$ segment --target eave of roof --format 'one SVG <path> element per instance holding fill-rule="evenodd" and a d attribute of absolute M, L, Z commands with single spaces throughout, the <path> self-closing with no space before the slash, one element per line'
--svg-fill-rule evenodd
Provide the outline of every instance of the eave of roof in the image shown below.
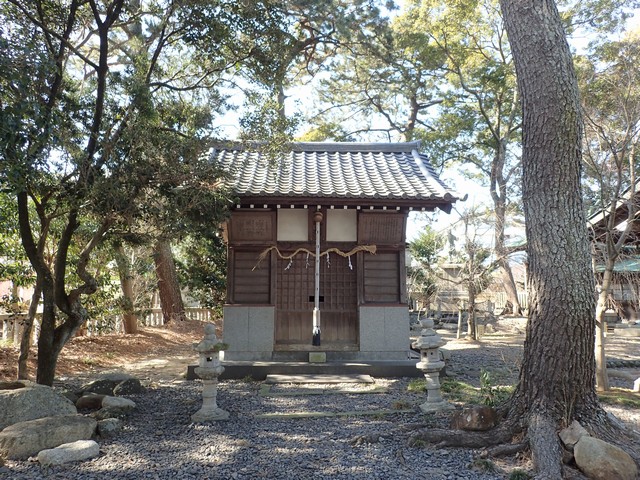
<path fill-rule="evenodd" d="M 419 153 L 420 142 L 392 143 L 329 143 L 310 142 L 291 144 L 289 150 L 278 155 L 275 159 L 261 152 L 260 144 L 223 144 L 211 150 L 211 159 L 220 163 L 230 176 L 231 186 L 243 204 L 328 204 L 332 202 L 342 205 L 365 206 L 386 206 L 432 210 L 438 208 L 449 211 L 453 203 L 464 198 L 451 190 L 441 181 L 425 156 Z"/>

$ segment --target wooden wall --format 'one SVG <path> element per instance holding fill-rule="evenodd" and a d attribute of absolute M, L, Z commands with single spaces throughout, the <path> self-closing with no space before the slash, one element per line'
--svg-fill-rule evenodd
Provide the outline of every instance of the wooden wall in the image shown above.
<path fill-rule="evenodd" d="M 282 260 L 277 260 L 277 253 L 271 252 L 258 266 L 258 257 L 267 248 L 277 245 L 282 252 L 290 252 L 301 246 L 313 251 L 315 246 L 311 243 L 313 236 L 312 209 L 309 209 L 309 242 L 290 242 L 278 245 L 276 237 L 277 211 L 261 210 L 234 211 L 229 224 L 228 304 L 276 304 L 278 298 L 283 299 L 276 290 L 280 282 L 284 288 L 291 289 L 291 285 L 284 281 L 278 269 L 282 268 Z M 358 218 L 358 245 L 374 245 L 378 248 L 375 255 L 363 251 L 353 258 L 354 275 L 348 281 L 356 283 L 353 290 L 355 297 L 353 308 L 360 304 L 406 304 L 405 245 L 406 212 L 384 211 L 359 211 Z M 322 224 L 322 250 L 335 246 L 344 251 L 350 250 L 356 244 L 327 244 L 324 240 L 325 224 Z M 294 262 L 305 262 L 302 252 Z M 308 293 L 304 293 L 304 297 L 308 299 Z"/>

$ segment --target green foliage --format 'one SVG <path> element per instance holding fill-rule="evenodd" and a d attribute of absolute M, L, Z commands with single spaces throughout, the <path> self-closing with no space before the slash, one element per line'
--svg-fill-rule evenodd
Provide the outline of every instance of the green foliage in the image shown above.
<path fill-rule="evenodd" d="M 510 472 L 508 479 L 511 480 L 527 480 L 534 477 L 530 475 L 525 471 L 521 469 L 515 469 Z"/>
<path fill-rule="evenodd" d="M 628 19 L 634 14 L 634 9 L 640 8 L 640 3 L 636 0 L 562 0 L 557 3 L 562 12 L 561 14 L 570 34 L 578 29 L 597 34 L 592 37 L 604 37 L 607 35 L 598 35 L 604 33 L 609 33 L 621 30 Z M 601 41 L 604 39 L 600 38 L 594 41 Z"/>
<path fill-rule="evenodd" d="M 441 386 L 441 391 L 446 395 L 448 400 L 464 404 L 474 405 L 483 404 L 490 406 L 496 406 L 506 401 L 514 390 L 514 386 L 498 386 L 494 385 L 493 374 L 483 369 L 481 372 L 480 381 L 481 387 L 477 388 L 467 383 L 447 378 L 442 381 Z"/>
<path fill-rule="evenodd" d="M 426 391 L 426 380 L 422 378 L 411 379 L 406 389 L 410 392 L 418 393 Z"/>
<path fill-rule="evenodd" d="M 309 128 L 306 132 L 298 136 L 297 141 L 304 142 L 319 142 L 324 141 L 345 142 L 354 141 L 354 138 L 347 133 L 343 126 L 336 122 L 332 122 L 328 121 Z"/>
<path fill-rule="evenodd" d="M 575 61 L 579 84 L 582 92 L 582 99 L 585 122 L 583 150 L 585 181 L 589 188 L 585 189 L 589 208 L 591 213 L 610 208 L 613 201 L 621 203 L 619 199 L 640 173 L 640 168 L 632 156 L 640 144 L 640 69 L 640 34 L 629 33 L 618 41 L 611 41 L 594 47 L 585 55 L 576 57 Z"/>
<path fill-rule="evenodd" d="M 480 379 L 480 396 L 483 404 L 494 407 L 507 401 L 513 392 L 514 388 L 511 386 L 507 387 L 494 385 L 494 378 L 491 372 L 481 368 Z"/>
<path fill-rule="evenodd" d="M 437 280 L 435 272 L 435 267 L 437 260 L 437 256 L 444 244 L 444 238 L 427 225 L 422 233 L 413 241 L 409 243 L 409 250 L 415 263 L 408 266 L 407 271 L 409 279 L 408 284 L 409 293 L 412 299 L 428 303 L 437 291 Z"/>
<path fill-rule="evenodd" d="M 409 441 L 409 445 L 410 447 L 419 448 L 426 448 L 429 444 L 424 440 L 418 438 L 414 438 Z"/>
<path fill-rule="evenodd" d="M 199 301 L 203 307 L 217 310 L 217 315 L 221 315 L 226 293 L 226 247 L 221 236 L 209 231 L 198 237 L 189 236 L 181 243 L 179 257 L 175 260 L 181 285 L 187 287 L 191 296 Z"/>
<path fill-rule="evenodd" d="M 492 461 L 488 459 L 481 458 L 477 458 L 472 461 L 471 467 L 476 470 L 483 472 L 493 473 L 497 471 L 496 465 Z"/>
<path fill-rule="evenodd" d="M 271 153 L 274 159 L 290 141 L 297 126 L 298 118 L 285 116 L 283 105 L 279 104 L 277 100 L 268 95 L 255 92 L 250 92 L 245 103 L 245 115 L 240 119 L 241 133 L 240 138 L 247 141 L 259 141 L 263 142 L 262 148 Z"/>
<path fill-rule="evenodd" d="M 464 404 L 476 404 L 480 403 L 479 389 L 469 384 L 448 378 L 445 378 L 441 384 L 441 391 L 446 394 L 448 399 L 452 401 Z"/>

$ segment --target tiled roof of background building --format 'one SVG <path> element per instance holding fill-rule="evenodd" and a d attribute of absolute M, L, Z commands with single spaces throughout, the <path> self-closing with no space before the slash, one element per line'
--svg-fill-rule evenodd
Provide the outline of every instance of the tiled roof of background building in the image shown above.
<path fill-rule="evenodd" d="M 262 198 L 270 197 L 344 199 L 379 200 L 405 200 L 418 206 L 426 201 L 452 203 L 460 198 L 440 180 L 426 157 L 418 152 L 419 142 L 404 143 L 293 143 L 291 149 L 274 159 L 254 148 L 240 144 L 223 146 L 212 150 L 212 160 L 219 163 L 230 175 L 233 190 L 241 198 L 251 197 Z"/>

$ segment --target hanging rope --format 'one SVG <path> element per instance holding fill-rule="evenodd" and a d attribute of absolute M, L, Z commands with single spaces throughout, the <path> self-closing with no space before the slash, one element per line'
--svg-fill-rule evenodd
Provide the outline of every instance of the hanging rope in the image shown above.
<path fill-rule="evenodd" d="M 275 245 L 266 249 L 258 256 L 258 261 L 251 271 L 254 271 L 273 249 L 274 249 L 280 258 L 290 260 L 289 268 L 293 259 L 298 253 L 303 252 L 307 253 L 307 258 L 312 255 L 315 259 L 315 253 L 305 248 L 299 248 L 289 255 L 283 255 Z M 356 247 L 348 252 L 344 252 L 334 247 L 328 249 L 320 253 L 320 257 L 327 255 L 330 253 L 334 253 L 347 258 L 360 251 L 365 251 L 375 255 L 377 249 L 377 245 L 362 245 Z"/>

